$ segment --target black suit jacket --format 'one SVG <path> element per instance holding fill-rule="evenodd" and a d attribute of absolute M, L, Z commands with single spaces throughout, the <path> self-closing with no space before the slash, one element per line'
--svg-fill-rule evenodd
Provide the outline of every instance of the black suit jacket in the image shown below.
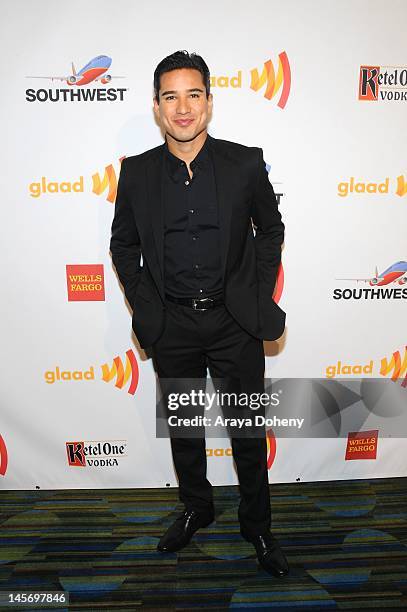
<path fill-rule="evenodd" d="M 212 138 L 208 136 L 214 167 L 221 237 L 222 272 L 225 304 L 230 313 L 245 330 L 257 338 L 271 340 L 280 337 L 284 331 L 285 314 L 272 299 L 278 267 L 281 259 L 281 246 L 284 236 L 284 228 L 273 189 L 269 181 L 261 149 Z M 110 247 L 114 264 L 127 299 L 133 310 L 132 326 L 142 348 L 150 347 L 157 341 L 164 328 L 165 316 L 163 265 L 164 243 L 164 216 L 162 192 L 163 144 L 140 155 L 126 158 L 122 161 L 117 194 Z M 257 228 L 254 236 L 252 224 Z"/>

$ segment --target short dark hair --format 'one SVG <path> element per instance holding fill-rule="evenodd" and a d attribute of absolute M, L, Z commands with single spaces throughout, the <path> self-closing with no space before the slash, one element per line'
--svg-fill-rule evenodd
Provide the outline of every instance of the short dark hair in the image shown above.
<path fill-rule="evenodd" d="M 185 68 L 196 69 L 201 73 L 203 82 L 205 86 L 207 98 L 210 93 L 210 74 L 208 66 L 201 56 L 194 53 L 190 53 L 184 49 L 180 51 L 177 51 L 166 57 L 158 64 L 154 72 L 154 94 L 157 101 L 159 100 L 160 78 L 162 74 L 173 70 Z"/>

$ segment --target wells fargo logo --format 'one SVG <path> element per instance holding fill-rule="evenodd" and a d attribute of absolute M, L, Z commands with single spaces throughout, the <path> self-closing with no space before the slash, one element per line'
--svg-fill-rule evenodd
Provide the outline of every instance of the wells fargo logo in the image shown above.
<path fill-rule="evenodd" d="M 407 100 L 407 67 L 393 66 L 369 66 L 365 65 L 360 67 L 359 74 L 359 90 L 358 99 L 362 101 L 397 101 L 399 102 Z"/>
<path fill-rule="evenodd" d="M 381 194 L 385 195 L 391 193 L 402 197 L 407 194 L 407 182 L 402 174 L 396 178 L 386 177 L 381 181 L 371 182 L 367 182 L 356 179 L 353 176 L 348 180 L 340 182 L 337 187 L 337 196 L 344 198 L 352 194 Z"/>
<path fill-rule="evenodd" d="M 8 463 L 8 454 L 6 445 L 3 437 L 0 434 L 0 475 L 3 476 L 6 474 Z"/>
<path fill-rule="evenodd" d="M 68 296 L 68 301 L 105 301 L 104 276 L 104 269 L 103 264 L 79 264 L 77 265 L 66 265 L 67 288 Z"/>
<path fill-rule="evenodd" d="M 407 387 L 407 345 L 404 350 L 404 354 L 403 359 L 399 351 L 395 351 L 389 360 L 385 357 L 381 360 L 380 371 L 381 376 L 387 376 L 391 375 L 391 379 L 394 383 L 401 380 L 401 386 L 405 388 Z"/>
<path fill-rule="evenodd" d="M 266 99 L 271 100 L 280 92 L 280 94 L 277 106 L 283 109 L 287 102 L 291 87 L 291 70 L 289 61 L 286 52 L 281 52 L 278 57 L 277 73 L 271 59 L 265 61 L 260 70 L 256 67 L 250 70 L 250 89 L 256 92 L 264 90 L 263 94 Z M 211 87 L 228 88 L 241 88 L 243 83 L 243 71 L 239 70 L 232 76 L 228 75 L 212 76 L 210 81 Z"/>
<path fill-rule="evenodd" d="M 345 458 L 347 460 L 376 459 L 378 438 L 378 430 L 368 430 L 370 431 L 358 432 L 349 432 L 348 437 Z"/>
<path fill-rule="evenodd" d="M 116 356 L 110 365 L 106 363 L 100 366 L 100 379 L 108 383 L 114 381 L 115 387 L 122 389 L 126 388 L 128 382 L 127 393 L 135 395 L 139 380 L 139 369 L 136 357 L 132 349 L 126 351 L 124 363 L 120 356 Z M 44 376 L 45 382 L 49 384 L 53 384 L 57 382 L 90 381 L 95 381 L 96 377 L 95 370 L 98 368 L 92 364 L 87 370 L 65 370 L 57 366 L 53 370 L 45 371 Z"/>
<path fill-rule="evenodd" d="M 276 439 L 274 433 L 272 429 L 268 429 L 266 433 L 267 451 L 267 468 L 270 470 L 274 462 L 276 454 Z"/>

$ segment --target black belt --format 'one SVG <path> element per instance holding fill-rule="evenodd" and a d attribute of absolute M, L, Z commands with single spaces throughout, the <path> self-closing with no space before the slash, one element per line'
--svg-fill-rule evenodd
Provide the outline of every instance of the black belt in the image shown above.
<path fill-rule="evenodd" d="M 189 307 L 195 310 L 203 311 L 222 305 L 224 302 L 222 296 L 215 297 L 199 298 L 177 298 L 166 294 L 165 297 L 168 301 L 181 305 Z"/>

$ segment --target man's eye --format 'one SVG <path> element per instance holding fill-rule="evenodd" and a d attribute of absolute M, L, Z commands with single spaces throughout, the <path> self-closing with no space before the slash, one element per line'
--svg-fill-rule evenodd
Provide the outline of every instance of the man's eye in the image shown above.
<path fill-rule="evenodd" d="M 168 96 L 164 99 L 167 101 L 171 101 L 171 100 L 175 99 L 175 96 Z"/>
<path fill-rule="evenodd" d="M 199 94 L 197 93 L 193 93 L 192 92 L 191 97 L 195 98 L 199 98 Z"/>

